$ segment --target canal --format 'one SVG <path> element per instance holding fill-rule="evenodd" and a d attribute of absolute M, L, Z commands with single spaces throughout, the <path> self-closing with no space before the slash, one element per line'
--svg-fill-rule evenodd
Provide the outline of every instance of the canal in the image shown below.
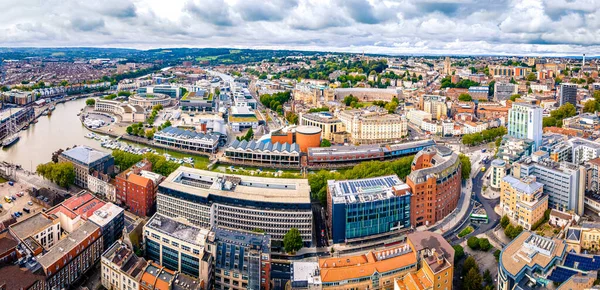
<path fill-rule="evenodd" d="M 90 132 L 81 123 L 77 114 L 85 105 L 85 98 L 64 103 L 57 104 L 55 109 L 50 116 L 40 116 L 37 123 L 32 125 L 25 131 L 19 132 L 20 140 L 12 146 L 8 148 L 0 150 L 0 160 L 20 164 L 24 169 L 34 171 L 38 164 L 49 162 L 53 153 L 59 149 L 63 149 L 77 145 L 87 145 L 101 150 L 100 142 L 83 137 Z"/>

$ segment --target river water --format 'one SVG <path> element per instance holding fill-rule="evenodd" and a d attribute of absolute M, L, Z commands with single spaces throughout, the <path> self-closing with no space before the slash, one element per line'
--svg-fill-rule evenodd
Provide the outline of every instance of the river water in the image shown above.
<path fill-rule="evenodd" d="M 53 153 L 59 149 L 63 149 L 77 145 L 87 145 L 91 147 L 108 151 L 108 149 L 102 149 L 99 142 L 83 137 L 90 132 L 81 123 L 77 114 L 85 105 L 85 99 L 80 99 L 56 105 L 56 109 L 52 112 L 51 116 L 40 116 L 37 123 L 32 125 L 25 131 L 19 132 L 20 140 L 15 144 L 9 148 L 0 150 L 0 160 L 20 164 L 24 169 L 34 171 L 38 164 L 49 162 Z"/>

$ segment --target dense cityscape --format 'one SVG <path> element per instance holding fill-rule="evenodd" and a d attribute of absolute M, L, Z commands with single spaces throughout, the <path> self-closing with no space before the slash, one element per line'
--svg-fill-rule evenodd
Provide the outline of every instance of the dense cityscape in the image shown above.
<path fill-rule="evenodd" d="M 530 27 L 539 37 L 540 47 L 523 52 L 525 40 L 504 39 L 515 46 L 515 51 L 502 51 L 504 44 L 485 50 L 471 42 L 474 53 L 459 50 L 456 54 L 432 47 L 415 50 L 382 50 L 344 40 L 332 50 L 330 40 L 320 46 L 286 44 L 278 48 L 252 42 L 274 34 L 244 36 L 232 45 L 177 45 L 182 38 L 169 38 L 173 45 L 128 48 L 128 42 L 64 42 L 60 33 L 35 45 L 15 39 L 0 45 L 0 69 L 0 289 L 206 290 L 211 289 L 443 290 L 600 289 L 600 61 L 594 51 L 596 42 L 559 41 Z M 275 1 L 234 7 L 249 13 L 219 11 L 207 3 L 187 2 L 185 10 L 224 30 L 246 20 L 246 28 L 256 29 L 249 16 L 272 23 L 286 19 L 258 14 L 307 5 Z M 358 30 L 390 16 L 367 0 L 363 9 L 350 14 Z M 99 12 L 90 8 L 90 20 L 68 20 L 80 37 L 100 26 L 99 40 L 110 36 L 111 22 L 94 22 L 92 18 Z M 468 4 L 455 5 L 435 2 L 430 15 L 460 15 Z M 116 18 L 147 17 L 138 5 L 130 9 L 115 4 Z M 187 27 L 170 27 L 173 35 L 186 36 Z M 143 37 L 145 24 L 127 21 Z M 9 36 L 26 28 L 17 25 L 4 31 Z M 321 31 L 320 22 L 303 27 L 308 31 Z M 507 31 L 509 16 L 498 27 Z M 280 28 L 303 30 L 288 23 Z M 582 27 L 594 26 L 589 16 Z M 340 15 L 351 9 L 340 4 Z M 362 36 L 348 32 L 349 39 Z M 48 28 L 34 27 L 40 34 Z M 173 24 L 157 21 L 156 26 Z"/>

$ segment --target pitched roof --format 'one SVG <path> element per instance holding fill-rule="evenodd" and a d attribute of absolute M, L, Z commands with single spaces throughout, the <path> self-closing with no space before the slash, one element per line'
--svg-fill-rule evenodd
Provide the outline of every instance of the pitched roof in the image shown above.
<path fill-rule="evenodd" d="M 140 186 L 145 187 L 152 186 L 152 181 L 149 179 L 145 177 L 135 174 L 130 174 L 127 179 L 127 181 Z"/>

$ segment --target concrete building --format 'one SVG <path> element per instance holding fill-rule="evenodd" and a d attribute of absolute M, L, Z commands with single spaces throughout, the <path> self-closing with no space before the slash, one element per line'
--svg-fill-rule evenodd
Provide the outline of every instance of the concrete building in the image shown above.
<path fill-rule="evenodd" d="M 346 96 L 352 95 L 358 98 L 360 102 L 385 101 L 390 102 L 394 98 L 398 98 L 402 95 L 402 91 L 397 89 L 390 89 L 368 88 L 338 88 L 334 90 L 335 100 L 342 101 Z"/>
<path fill-rule="evenodd" d="M 112 203 L 107 203 L 100 208 L 93 212 L 95 213 L 87 218 L 87 219 L 97 225 L 100 229 L 103 236 L 103 249 L 108 249 L 113 243 L 121 238 L 123 233 L 124 223 L 124 210 L 116 205 Z"/>
<path fill-rule="evenodd" d="M 542 145 L 542 136 L 543 132 L 542 127 L 542 109 L 538 106 L 525 103 L 514 103 L 512 107 L 509 111 L 507 126 L 509 136 L 520 139 L 528 139 L 534 141 L 534 152 Z"/>
<path fill-rule="evenodd" d="M 188 111 L 207 112 L 216 111 L 219 109 L 215 106 L 219 103 L 213 99 L 213 94 L 206 91 L 201 90 L 196 92 L 187 92 L 180 100 L 180 106 L 183 111 Z"/>
<path fill-rule="evenodd" d="M 509 175 L 504 177 L 501 183 L 500 202 L 500 206 L 505 214 L 510 218 L 518 225 L 522 226 L 524 229 L 531 230 L 533 225 L 544 218 L 544 213 L 548 206 L 548 196 L 543 194 L 543 184 L 536 181 L 536 177 L 530 176 L 519 179 Z"/>
<path fill-rule="evenodd" d="M 169 96 L 161 94 L 133 94 L 135 95 L 129 96 L 128 101 L 130 105 L 139 106 L 143 108 L 148 111 L 152 110 L 153 107 L 159 105 L 166 107 L 170 106 L 172 100 Z"/>
<path fill-rule="evenodd" d="M 494 100 L 499 101 L 506 100 L 510 99 L 511 95 L 518 94 L 518 85 L 513 84 L 508 82 L 496 82 L 494 85 Z"/>
<path fill-rule="evenodd" d="M 333 133 L 341 132 L 345 131 L 345 127 L 341 120 L 333 116 L 328 112 L 319 112 L 317 113 L 301 113 L 299 117 L 299 124 L 303 126 L 315 126 L 321 128 L 321 139 L 333 140 Z"/>
<path fill-rule="evenodd" d="M 242 163 L 243 164 L 261 166 L 267 165 L 300 168 L 300 149 L 297 143 L 286 143 L 282 144 L 278 142 L 274 144 L 269 142 L 245 141 L 234 140 L 230 145 L 225 148 L 225 155 L 229 160 Z"/>
<path fill-rule="evenodd" d="M 180 129 L 175 127 L 168 127 L 154 134 L 153 139 L 155 143 L 159 144 L 187 150 L 205 152 L 214 153 L 217 151 L 219 144 L 219 137 L 214 134 L 207 134 L 196 132 L 196 131 Z"/>
<path fill-rule="evenodd" d="M 114 158 L 108 153 L 97 150 L 87 146 L 79 146 L 63 151 L 58 157 L 58 162 L 67 162 L 72 163 L 75 169 L 75 185 L 85 188 L 88 188 L 88 177 L 91 171 L 94 170 L 104 174 L 112 174 L 114 169 Z"/>
<path fill-rule="evenodd" d="M 500 159 L 496 159 L 491 162 L 491 166 L 492 170 L 490 181 L 490 187 L 494 189 L 499 190 L 500 188 L 501 182 L 506 174 L 507 166 L 507 164 L 505 160 Z"/>
<path fill-rule="evenodd" d="M 128 245 L 120 241 L 117 241 L 101 255 L 101 280 L 102 286 L 107 289 L 124 290 L 130 290 L 139 289 L 141 277 L 147 264 L 146 260 L 143 258 L 139 258 Z"/>
<path fill-rule="evenodd" d="M 479 100 L 488 101 L 489 99 L 489 87 L 487 86 L 475 86 L 473 87 L 469 87 L 468 92 L 468 93 L 473 99 L 474 100 Z"/>
<path fill-rule="evenodd" d="M 327 180 L 327 225 L 334 243 L 343 243 L 360 241 L 375 237 L 381 237 L 410 228 L 410 201 L 411 197 L 410 188 L 395 175 L 353 180 Z"/>
<path fill-rule="evenodd" d="M 411 189 L 411 225 L 416 227 L 433 225 L 438 221 L 442 219 L 452 212 L 457 206 L 461 191 L 461 163 L 457 154 L 447 147 L 443 146 L 427 147 L 415 155 L 411 167 L 411 172 L 407 177 L 406 182 Z"/>
<path fill-rule="evenodd" d="M 208 236 L 215 235 L 210 230 L 194 226 L 190 224 L 184 219 L 174 219 L 157 213 L 148 221 L 144 227 L 144 241 L 147 258 L 173 271 L 178 271 L 197 278 L 202 283 L 209 284 L 212 277 L 212 265 L 213 259 L 211 259 L 210 250 L 206 249 Z"/>
<path fill-rule="evenodd" d="M 416 126 L 420 128 L 422 126 L 422 122 L 425 120 L 432 120 L 432 114 L 424 111 L 418 110 L 409 110 L 406 114 L 406 116 L 407 120 Z"/>
<path fill-rule="evenodd" d="M 153 86 L 150 86 L 144 87 L 137 89 L 137 93 L 140 94 L 162 94 L 170 96 L 172 98 L 179 99 L 181 96 L 181 88 L 177 86 L 165 85 L 157 85 Z"/>
<path fill-rule="evenodd" d="M 577 107 L 577 86 L 576 84 L 566 83 L 561 83 L 560 86 L 559 100 L 561 106 L 567 103 L 571 103 L 576 109 Z"/>
<path fill-rule="evenodd" d="M 587 189 L 596 193 L 600 193 L 600 158 L 596 158 L 585 162 L 588 166 L 588 173 L 586 179 L 586 183 Z"/>
<path fill-rule="evenodd" d="M 446 96 L 428 95 L 423 95 L 423 109 L 426 113 L 430 113 L 434 120 L 441 120 L 443 116 L 443 118 L 447 117 L 448 113 L 448 107 L 446 103 Z"/>
<path fill-rule="evenodd" d="M 121 118 L 121 122 L 130 122 L 128 123 L 137 122 L 145 122 L 146 116 L 144 108 L 138 105 L 134 105 L 113 100 L 108 100 L 100 98 L 95 99 L 95 111 L 102 112 L 106 112 Z"/>
<path fill-rule="evenodd" d="M 292 228 L 298 229 L 304 242 L 310 244 L 312 237 L 312 213 L 310 199 L 310 188 L 306 179 L 292 179 L 270 178 L 224 174 L 217 172 L 201 170 L 181 166 L 160 184 L 157 199 L 157 212 L 170 217 L 184 217 L 194 224 L 203 227 L 218 227 L 226 229 L 248 231 L 256 229 L 263 229 L 274 240 L 281 241 L 286 233 Z"/>
<path fill-rule="evenodd" d="M 512 175 L 517 178 L 523 178 L 527 176 L 535 176 L 537 182 L 544 184 L 544 193 L 549 196 L 549 200 L 548 207 L 563 211 L 574 211 L 577 215 L 582 215 L 584 210 L 584 198 L 586 173 L 584 167 L 565 162 L 558 163 L 546 158 L 538 158 L 534 155 L 533 158 L 526 158 L 518 162 L 513 163 Z"/>
<path fill-rule="evenodd" d="M 214 228 L 214 239 L 209 236 L 209 243 L 215 248 L 212 250 L 214 257 L 214 283 L 215 289 L 262 289 L 267 290 L 271 289 L 271 268 L 270 239 L 269 235 L 258 233 L 235 231 L 218 228 Z"/>
<path fill-rule="evenodd" d="M 99 172 L 94 170 L 88 176 L 88 188 L 91 192 L 104 198 L 111 202 L 117 202 L 116 197 L 116 190 L 114 182 L 108 175 Z"/>
<path fill-rule="evenodd" d="M 17 128 L 21 128 L 25 124 L 33 120 L 35 116 L 34 115 L 34 107 L 30 106 L 29 107 L 19 108 L 3 109 L 5 110 L 0 111 L 0 140 L 4 139 L 8 134 L 8 127 L 9 121 L 14 123 Z"/>
<path fill-rule="evenodd" d="M 572 149 L 572 163 L 578 164 L 582 164 L 590 160 L 600 157 L 600 143 L 592 141 L 577 137 L 575 137 L 568 140 L 567 142 Z"/>
<path fill-rule="evenodd" d="M 250 107 L 246 106 L 235 106 L 231 107 L 229 117 L 229 122 L 233 131 L 235 132 L 239 132 L 245 129 L 251 128 L 255 131 L 258 127 L 259 122 L 254 111 L 252 111 Z"/>
<path fill-rule="evenodd" d="M 393 114 L 389 114 L 386 112 L 376 112 L 358 109 L 360 110 L 346 110 L 339 112 L 338 117 L 344 125 L 346 131 L 349 133 L 354 144 L 366 144 L 389 143 L 400 140 L 408 135 L 407 120 L 404 116 Z"/>

